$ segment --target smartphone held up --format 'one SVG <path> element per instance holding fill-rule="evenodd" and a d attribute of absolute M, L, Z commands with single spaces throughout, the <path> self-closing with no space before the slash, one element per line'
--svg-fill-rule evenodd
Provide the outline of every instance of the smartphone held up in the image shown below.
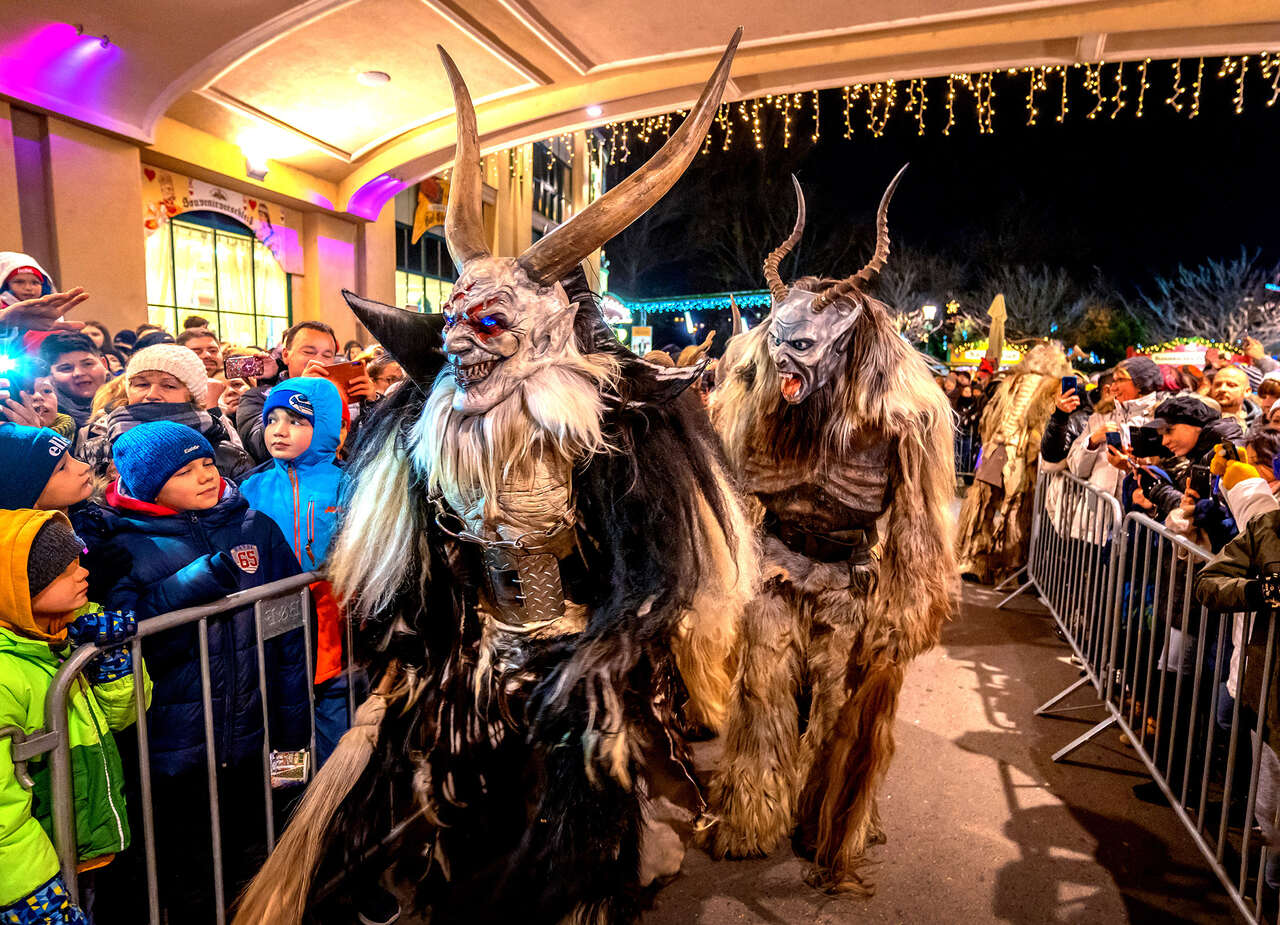
<path fill-rule="evenodd" d="M 238 356 L 227 358 L 224 364 L 224 374 L 227 379 L 255 379 L 263 376 L 265 372 L 265 358 L 260 356 Z"/>

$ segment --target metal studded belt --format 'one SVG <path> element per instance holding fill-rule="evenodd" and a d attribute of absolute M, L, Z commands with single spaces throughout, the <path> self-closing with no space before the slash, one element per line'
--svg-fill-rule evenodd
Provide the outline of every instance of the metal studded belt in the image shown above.
<path fill-rule="evenodd" d="M 498 620 L 515 630 L 530 631 L 551 623 L 565 616 L 565 598 L 559 563 L 573 552 L 577 542 L 570 513 L 548 531 L 531 531 L 512 540 L 493 540 L 469 532 L 456 515 L 438 507 L 435 521 L 441 529 L 457 539 L 480 547 Z M 457 523 L 459 529 L 453 529 L 445 520 Z"/>

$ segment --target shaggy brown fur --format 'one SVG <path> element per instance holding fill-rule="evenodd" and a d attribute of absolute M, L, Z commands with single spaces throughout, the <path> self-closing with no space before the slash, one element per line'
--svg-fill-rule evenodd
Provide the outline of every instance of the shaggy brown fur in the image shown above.
<path fill-rule="evenodd" d="M 873 800 L 893 753 L 892 724 L 905 665 L 935 643 L 950 609 L 955 576 L 950 505 L 954 482 L 951 412 L 945 398 L 918 357 L 896 333 L 882 304 L 867 298 L 841 377 L 799 406 L 786 405 L 766 345 L 767 324 L 731 341 L 722 362 L 729 372 L 712 399 L 712 414 L 731 461 L 740 473 L 768 447 L 777 461 L 804 461 L 818 472 L 822 462 L 853 451 L 870 436 L 893 441 L 890 506 L 883 519 L 879 564 L 861 569 L 809 560 L 767 536 L 763 550 L 763 575 L 770 580 L 744 616 L 737 674 L 723 761 L 712 782 L 710 848 L 717 857 L 763 855 L 797 825 L 801 850 L 812 851 L 816 867 L 809 880 L 828 891 L 871 891 L 859 870 L 866 847 L 882 837 Z M 800 733 L 799 697 L 810 695 L 804 734 Z M 828 282 L 806 277 L 794 283 L 813 292 Z"/>
<path fill-rule="evenodd" d="M 1041 344 L 1034 347 L 1001 383 L 983 414 L 980 431 L 985 458 L 1004 445 L 1008 458 L 1003 471 L 1003 488 L 975 480 L 966 493 L 957 528 L 959 568 L 962 574 L 972 575 L 981 583 L 1000 581 L 1025 565 L 1029 543 L 1040 441 L 1060 390 L 1060 378 L 1071 371 L 1061 347 L 1055 344 Z"/>

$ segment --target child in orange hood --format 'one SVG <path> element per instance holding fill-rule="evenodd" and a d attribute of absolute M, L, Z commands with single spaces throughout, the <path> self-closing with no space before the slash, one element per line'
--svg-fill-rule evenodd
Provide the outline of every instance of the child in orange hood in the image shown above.
<path fill-rule="evenodd" d="M 105 648 L 123 642 L 136 628 L 130 615 L 105 613 L 87 598 L 87 573 L 78 560 L 84 546 L 61 511 L 0 510 L 0 645 L 0 727 L 14 727 L 27 736 L 45 728 L 44 703 L 54 675 L 71 651 L 72 641 L 91 642 Z M 121 761 L 110 731 L 127 728 L 136 719 L 134 666 L 127 650 L 116 649 L 94 659 L 69 692 L 68 726 L 73 774 L 77 782 L 74 794 L 79 869 L 87 871 L 104 865 L 129 845 L 130 835 L 124 803 Z M 85 923 L 84 914 L 70 900 L 51 839 L 49 775 L 43 772 L 46 756 L 24 763 L 13 762 L 10 737 L 0 738 L 0 922 Z M 141 664 L 136 667 L 149 703 L 150 683 Z"/>

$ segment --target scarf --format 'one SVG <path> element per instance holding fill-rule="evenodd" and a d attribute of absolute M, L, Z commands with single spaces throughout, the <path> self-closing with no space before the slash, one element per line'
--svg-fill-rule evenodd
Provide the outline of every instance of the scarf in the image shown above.
<path fill-rule="evenodd" d="M 60 411 L 69 415 L 75 423 L 77 429 L 84 427 L 88 424 L 91 416 L 93 397 L 81 398 L 65 391 L 59 387 L 55 387 Z"/>
<path fill-rule="evenodd" d="M 187 426 L 201 433 L 216 450 L 229 439 L 229 434 L 222 422 L 208 411 L 195 409 L 187 403 L 143 402 L 118 408 L 96 419 L 90 427 L 81 455 L 93 468 L 96 477 L 106 477 L 111 459 L 111 447 L 119 436 L 140 424 L 164 420 Z"/>

